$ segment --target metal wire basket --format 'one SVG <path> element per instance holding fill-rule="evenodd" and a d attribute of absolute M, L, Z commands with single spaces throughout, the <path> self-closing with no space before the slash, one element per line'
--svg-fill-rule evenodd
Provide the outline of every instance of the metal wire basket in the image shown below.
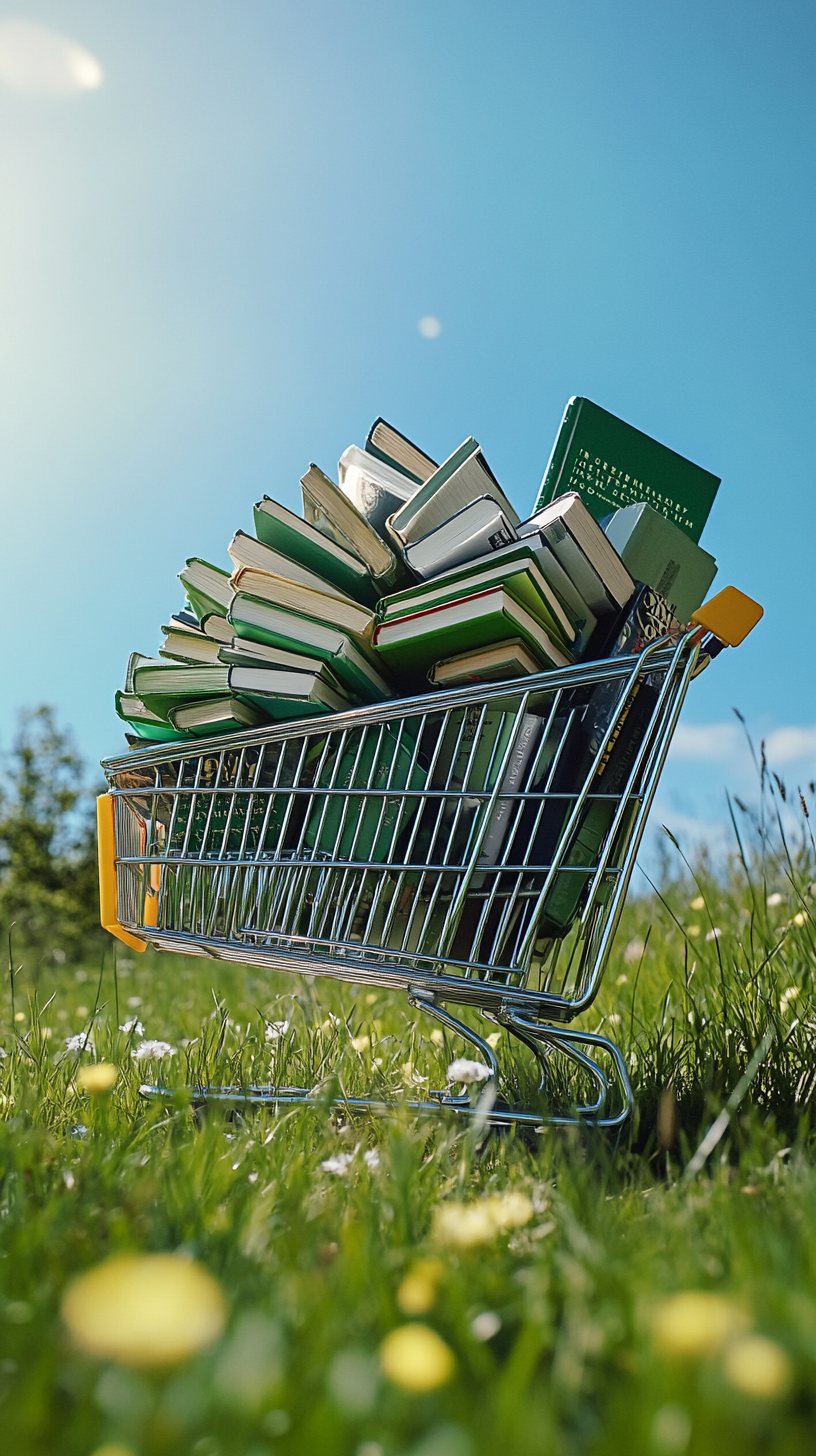
<path fill-rule="evenodd" d="M 412 1002 L 475 1045 L 490 1072 L 475 1109 L 490 1122 L 619 1124 L 631 1112 L 632 1096 L 621 1052 L 606 1038 L 567 1026 L 596 996 L 621 913 L 639 843 L 690 679 L 698 663 L 700 633 L 691 631 L 677 644 L 663 639 L 636 656 L 581 665 L 500 684 L 454 690 L 192 743 L 155 746 L 103 763 L 111 789 L 100 800 L 100 853 L 103 923 L 132 944 L 403 990 Z M 463 1005 L 505 1028 L 537 1055 L 542 1076 L 538 1109 L 513 1105 L 501 1096 L 498 1060 L 484 1037 L 444 1008 Z M 309 1099 L 314 1088 L 198 1089 L 200 1094 L 274 1103 Z M 474 1112 L 471 1098 L 442 1091 L 409 1106 Z M 572 1091 L 554 1101 L 564 1067 L 572 1073 Z M 349 1098 L 348 1105 L 378 1105 L 375 1099 Z"/>

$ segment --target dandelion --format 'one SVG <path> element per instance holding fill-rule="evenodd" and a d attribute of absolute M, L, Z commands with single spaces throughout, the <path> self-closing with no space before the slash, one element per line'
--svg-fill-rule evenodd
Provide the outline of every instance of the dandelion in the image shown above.
<path fill-rule="evenodd" d="M 276 1042 L 286 1035 L 290 1027 L 290 1021 L 288 1020 L 273 1022 L 267 1022 L 265 1026 L 265 1040 L 268 1042 Z"/>
<path fill-rule="evenodd" d="M 777 891 L 767 897 L 766 903 L 768 907 L 775 907 L 783 903 L 783 895 Z"/>
<path fill-rule="evenodd" d="M 351 1039 L 351 1046 L 356 1052 L 361 1053 L 370 1050 L 372 1043 L 370 1035 L 362 1034 Z"/>
<path fill-rule="evenodd" d="M 458 1058 L 451 1062 L 447 1070 L 447 1082 L 456 1082 L 467 1085 L 483 1081 L 491 1076 L 490 1068 L 483 1063 L 465 1058 Z"/>
<path fill-rule="evenodd" d="M 502 1031 L 497 1031 L 490 1034 L 485 1038 L 488 1045 L 495 1051 L 501 1039 L 502 1035 Z"/>
<path fill-rule="evenodd" d="M 800 911 L 794 915 L 792 923 L 796 926 L 801 928 L 806 923 L 806 917 L 805 913 Z"/>
<path fill-rule="evenodd" d="M 656 1346 L 665 1355 L 679 1357 L 699 1357 L 713 1353 L 720 1348 L 731 1338 L 745 1331 L 748 1321 L 744 1312 L 724 1296 L 705 1291 L 684 1291 L 668 1299 L 655 1313 L 652 1324 L 652 1332 Z"/>
<path fill-rule="evenodd" d="M 701 932 L 701 927 L 696 924 L 687 927 L 686 932 L 688 936 L 696 938 Z"/>
<path fill-rule="evenodd" d="M 65 1038 L 65 1044 L 67 1051 L 72 1052 L 89 1051 L 92 1055 L 95 1054 L 95 1046 L 92 1038 L 89 1032 L 82 1032 Z"/>
<path fill-rule="evenodd" d="M 628 983 L 628 977 L 625 973 L 621 973 L 616 979 L 615 984 L 619 987 Z"/>
<path fill-rule="evenodd" d="M 784 1350 L 774 1342 L 761 1336 L 753 1335 L 739 1339 L 727 1349 L 724 1359 L 724 1371 L 729 1382 L 743 1393 L 759 1399 L 774 1399 L 786 1394 L 792 1384 L 792 1371 L 790 1359 Z"/>
<path fill-rule="evenodd" d="M 381 1344 L 379 1353 L 381 1366 L 386 1377 L 401 1389 L 415 1393 L 425 1393 L 448 1383 L 455 1371 L 456 1365 L 454 1354 L 440 1336 L 426 1325 L 416 1323 L 401 1326 L 391 1332 Z"/>
<path fill-rule="evenodd" d="M 434 1028 L 430 1033 L 430 1039 L 433 1044 L 439 1047 L 444 1046 L 444 1034 L 440 1028 Z"/>
<path fill-rule="evenodd" d="M 613 1026 L 618 1026 L 621 1022 L 621 1016 L 617 1013 L 610 1013 L 606 1018 L 609 1024 Z"/>
<path fill-rule="evenodd" d="M 76 1345 L 93 1357 L 132 1366 L 163 1366 L 177 1364 L 215 1341 L 222 1333 L 226 1319 L 226 1303 L 220 1286 L 199 1264 L 172 1254 L 118 1257 L 104 1262 L 74 1281 L 68 1288 L 62 1303 L 62 1317 Z"/>
<path fill-rule="evenodd" d="M 142 1022 L 135 1016 L 119 1026 L 119 1030 L 129 1035 L 134 1034 L 144 1038 L 145 1032 L 145 1028 Z"/>
<path fill-rule="evenodd" d="M 379 1166 L 380 1162 L 380 1157 L 379 1152 L 375 1149 L 369 1149 L 363 1153 L 363 1161 L 368 1169 L 372 1171 L 376 1170 Z"/>
<path fill-rule="evenodd" d="M 721 928 L 717 927 L 714 927 L 706 933 L 705 939 L 707 942 L 716 941 L 722 936 L 723 932 Z"/>
<path fill-rule="evenodd" d="M 118 1078 L 118 1068 L 111 1064 L 103 1062 L 81 1068 L 77 1076 L 76 1081 L 78 1089 L 95 1096 L 104 1095 L 112 1090 Z"/>
<path fill-rule="evenodd" d="M 158 1040 L 145 1040 L 132 1050 L 131 1057 L 138 1062 L 149 1058 L 162 1059 L 176 1054 L 176 1048 L 164 1041 Z"/>
<path fill-rule="evenodd" d="M 424 1314 L 432 1307 L 436 1299 L 438 1285 L 444 1272 L 444 1267 L 439 1259 L 435 1258 L 419 1259 L 404 1277 L 397 1291 L 397 1302 L 405 1314 L 412 1315 Z"/>
<path fill-rule="evenodd" d="M 701 895 L 699 895 L 690 902 L 690 908 L 695 911 L 702 911 L 705 907 L 705 898 Z"/>

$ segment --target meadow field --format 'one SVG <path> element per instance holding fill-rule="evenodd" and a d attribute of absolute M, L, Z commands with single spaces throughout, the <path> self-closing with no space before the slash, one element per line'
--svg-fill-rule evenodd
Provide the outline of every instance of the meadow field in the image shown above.
<path fill-rule="evenodd" d="M 580 1453 L 682 1456 L 809 1452 L 816 1438 L 816 1173 L 811 1111 L 816 1080 L 816 1009 L 813 1004 L 816 898 L 810 787 L 801 800 L 765 772 L 762 818 L 735 807 L 734 853 L 728 863 L 686 865 L 670 843 L 660 884 L 630 900 L 598 1001 L 582 1024 L 612 1034 L 625 1052 L 638 1106 L 623 1132 L 553 1128 L 523 1136 L 409 1112 L 400 1101 L 444 1085 L 450 1061 L 473 1051 L 408 1008 L 400 996 L 168 954 L 139 956 L 100 938 L 66 948 L 56 907 L 52 931 L 27 944 L 12 930 L 0 1036 L 0 1424 L 8 1456 L 535 1456 Z M 248 1113 L 191 1106 L 190 1084 L 271 1082 L 325 1087 L 314 1107 Z M 687 1164 L 760 1048 L 765 1053 L 719 1141 L 696 1173 Z M 377 1089 L 395 1105 L 384 1115 L 350 1116 L 326 1104 L 338 1089 Z M 161 1081 L 176 1092 L 166 1101 L 140 1097 L 140 1084 Z M 514 1059 L 517 1082 L 532 1074 L 499 1033 L 497 1056 Z"/>

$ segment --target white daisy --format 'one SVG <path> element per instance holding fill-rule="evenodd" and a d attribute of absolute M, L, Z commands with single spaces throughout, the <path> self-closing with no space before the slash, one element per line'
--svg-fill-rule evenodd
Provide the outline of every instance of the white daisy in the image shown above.
<path fill-rule="evenodd" d="M 131 1053 L 132 1058 L 138 1061 L 149 1058 L 161 1059 L 176 1054 L 176 1048 L 166 1042 L 159 1040 L 143 1040 Z"/>
<path fill-rule="evenodd" d="M 450 1063 L 447 1072 L 447 1081 L 452 1082 L 458 1082 L 466 1085 L 483 1081 L 491 1076 L 490 1068 L 479 1062 L 465 1058 L 458 1058 Z"/>

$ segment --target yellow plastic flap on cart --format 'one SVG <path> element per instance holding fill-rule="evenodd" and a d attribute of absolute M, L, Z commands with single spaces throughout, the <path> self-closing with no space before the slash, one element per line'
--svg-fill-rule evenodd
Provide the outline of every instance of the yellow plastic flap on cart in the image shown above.
<path fill-rule="evenodd" d="M 147 948 L 146 943 L 122 927 L 118 919 L 115 849 L 114 814 L 114 800 L 108 793 L 97 797 L 98 862 L 99 868 L 100 920 L 104 928 L 135 951 L 144 952 Z"/>
<path fill-rule="evenodd" d="M 727 586 L 692 614 L 692 623 L 702 627 L 726 645 L 735 647 L 741 644 L 763 616 L 764 610 L 759 604 L 733 586 Z"/>

